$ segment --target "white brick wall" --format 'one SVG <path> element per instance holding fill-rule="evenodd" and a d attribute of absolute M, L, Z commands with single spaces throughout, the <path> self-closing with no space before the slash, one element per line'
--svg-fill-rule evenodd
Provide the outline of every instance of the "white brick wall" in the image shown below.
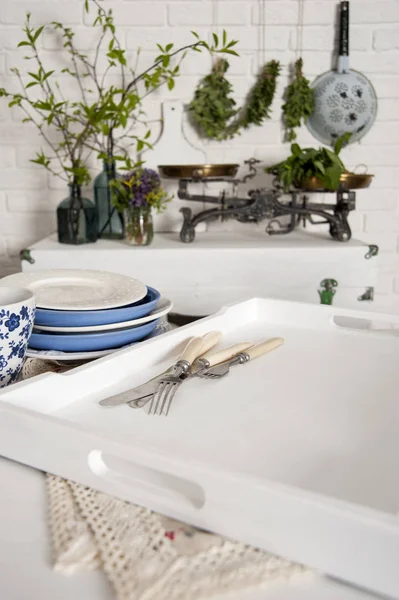
<path fill-rule="evenodd" d="M 365 72 L 374 83 L 379 100 L 378 120 L 361 143 L 346 149 L 343 157 L 350 168 L 364 162 L 375 175 L 372 187 L 357 194 L 357 213 L 352 216 L 353 227 L 357 237 L 380 246 L 380 268 L 376 297 L 381 306 L 399 310 L 399 0 L 351 0 L 351 59 L 353 67 Z M 202 36 L 208 36 L 211 30 L 226 28 L 231 36 L 239 40 L 240 59 L 231 58 L 230 74 L 237 98 L 242 100 L 252 82 L 261 59 L 259 52 L 259 0 L 196 0 L 107 0 L 104 4 L 113 8 L 122 39 L 132 57 L 137 46 L 142 46 L 142 65 L 147 64 L 154 55 L 156 42 L 163 44 L 172 41 L 178 46 L 191 41 L 190 29 L 195 29 Z M 18 270 L 18 250 L 55 229 L 54 207 L 66 193 L 62 182 L 54 181 L 28 160 L 41 144 L 37 132 L 29 126 L 20 124 L 17 110 L 10 111 L 4 101 L 0 105 L 0 164 L 2 168 L 0 179 L 0 274 Z M 284 66 L 272 119 L 261 128 L 250 129 L 232 142 L 223 144 L 205 143 L 209 160 L 222 162 L 241 161 L 254 156 L 269 164 L 284 157 L 290 148 L 282 142 L 280 119 L 281 96 L 286 82 L 288 62 L 295 59 L 299 0 L 266 0 L 265 44 L 268 59 L 277 58 Z M 16 83 L 8 70 L 11 66 L 23 64 L 23 52 L 16 50 L 26 10 L 30 10 L 34 24 L 58 20 L 75 27 L 79 49 L 91 51 L 95 40 L 90 26 L 92 19 L 84 15 L 83 0 L 43 0 L 2 0 L 0 15 L 0 84 L 17 90 Z M 311 78 L 330 68 L 337 2 L 330 0 L 305 0 L 303 43 L 305 71 Z M 209 67 L 209 57 L 195 54 L 188 56 L 171 97 L 189 101 L 198 79 Z M 49 65 L 58 66 L 61 58 L 58 43 L 50 33 L 43 37 L 44 52 Z M 305 144 L 317 143 L 304 128 L 300 133 L 299 142 Z M 159 116 L 158 96 L 152 98 L 149 113 L 155 117 Z M 217 14 L 217 27 L 212 23 L 213 7 Z M 68 79 L 62 78 L 63 87 L 67 91 Z"/>

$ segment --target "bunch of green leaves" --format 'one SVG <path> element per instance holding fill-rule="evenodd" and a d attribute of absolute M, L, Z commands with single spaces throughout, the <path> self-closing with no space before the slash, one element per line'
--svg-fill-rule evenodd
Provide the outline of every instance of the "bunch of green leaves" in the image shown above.
<path fill-rule="evenodd" d="M 257 126 L 262 125 L 265 119 L 269 119 L 271 115 L 270 112 L 272 103 L 275 95 L 277 80 L 281 70 L 280 63 L 274 59 L 265 64 L 258 76 L 257 80 L 250 93 L 248 99 L 240 125 L 246 128 L 252 124 Z"/>
<path fill-rule="evenodd" d="M 231 97 L 232 89 L 232 85 L 225 76 L 226 72 L 229 67 L 228 61 L 224 59 L 218 59 L 213 66 L 211 73 L 204 78 L 196 89 L 192 100 L 189 106 L 192 116 L 192 120 L 202 135 L 210 139 L 223 140 L 233 137 L 235 128 L 230 125 L 230 122 L 237 113 L 236 104 L 235 100 Z"/>
<path fill-rule="evenodd" d="M 342 147 L 347 144 L 351 136 L 351 133 L 346 133 L 337 140 L 333 151 L 324 147 L 316 148 L 301 148 L 297 143 L 291 144 L 291 154 L 288 158 L 281 162 L 265 169 L 266 172 L 276 175 L 277 180 L 283 187 L 284 191 L 289 191 L 291 187 L 302 188 L 307 179 L 314 177 L 319 179 L 323 188 L 327 190 L 336 190 L 340 182 L 340 177 L 346 170 L 344 165 L 339 156 Z"/>
<path fill-rule="evenodd" d="M 313 90 L 310 86 L 309 80 L 304 77 L 303 72 L 303 61 L 301 57 L 295 62 L 292 81 L 287 88 L 284 96 L 285 102 L 282 107 L 283 115 L 283 121 L 285 129 L 285 141 L 291 142 L 297 138 L 295 129 L 301 126 L 302 121 L 306 122 L 307 117 L 311 115 L 314 109 L 314 95 Z"/>

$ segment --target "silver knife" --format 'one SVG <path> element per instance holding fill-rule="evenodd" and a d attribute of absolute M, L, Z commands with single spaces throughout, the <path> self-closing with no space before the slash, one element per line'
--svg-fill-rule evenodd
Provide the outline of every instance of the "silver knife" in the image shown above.
<path fill-rule="evenodd" d="M 146 396 L 150 396 L 155 393 L 160 380 L 166 376 L 174 375 L 179 376 L 189 369 L 192 363 L 200 356 L 206 353 L 219 343 L 222 336 L 220 332 L 215 331 L 208 333 L 202 337 L 192 338 L 186 345 L 179 360 L 164 372 L 154 377 L 148 381 L 136 387 L 118 394 L 102 399 L 99 403 L 101 406 L 112 407 L 127 403 Z"/>
<path fill-rule="evenodd" d="M 215 352 L 209 351 L 197 358 L 194 362 L 191 369 L 181 374 L 180 378 L 182 382 L 195 376 L 202 376 L 203 373 L 214 367 L 220 367 L 225 364 L 229 365 L 232 359 L 238 355 L 246 351 L 252 346 L 252 342 L 242 342 Z M 155 389 L 151 392 L 146 391 L 141 397 L 137 397 L 128 401 L 129 408 L 142 408 L 152 397 L 158 388 L 158 378 L 154 385 Z"/>

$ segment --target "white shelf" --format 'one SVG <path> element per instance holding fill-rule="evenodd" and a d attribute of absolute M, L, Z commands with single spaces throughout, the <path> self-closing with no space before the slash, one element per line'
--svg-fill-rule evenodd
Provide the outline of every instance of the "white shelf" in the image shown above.
<path fill-rule="evenodd" d="M 199 250 L 248 249 L 261 249 L 265 250 L 286 249 L 305 249 L 310 248 L 320 250 L 348 251 L 354 249 L 367 248 L 367 244 L 354 239 L 344 243 L 333 240 L 329 235 L 316 233 L 309 233 L 305 231 L 296 231 L 290 234 L 269 236 L 265 233 L 253 232 L 249 234 L 225 232 L 209 232 L 197 234 L 194 242 L 187 244 L 182 243 L 177 233 L 156 233 L 151 246 L 141 247 L 133 247 L 122 240 L 110 240 L 100 239 L 96 243 L 81 245 L 58 244 L 56 233 L 30 246 L 31 251 L 85 252 L 102 251 L 120 251 L 133 252 L 143 251 L 148 252 L 160 250 L 182 250 L 190 252 L 195 252 Z"/>

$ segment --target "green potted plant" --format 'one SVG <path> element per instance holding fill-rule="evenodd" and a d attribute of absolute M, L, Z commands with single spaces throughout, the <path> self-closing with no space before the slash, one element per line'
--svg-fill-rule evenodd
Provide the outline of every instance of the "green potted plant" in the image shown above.
<path fill-rule="evenodd" d="M 163 188 L 158 174 L 155 170 L 138 167 L 127 174 L 120 179 L 115 179 L 112 184 L 114 205 L 120 213 L 124 213 L 125 221 L 125 237 L 128 243 L 135 245 L 148 245 L 152 242 L 153 236 L 152 210 L 154 209 L 158 212 L 162 212 L 171 198 Z"/>
<path fill-rule="evenodd" d="M 289 191 L 292 187 L 302 189 L 316 189 L 333 191 L 338 189 L 342 175 L 346 172 L 345 166 L 339 157 L 339 154 L 342 148 L 348 141 L 350 137 L 351 133 L 346 133 L 335 142 L 334 151 L 324 147 L 317 148 L 301 148 L 297 143 L 291 144 L 291 155 L 281 162 L 266 168 L 265 172 L 275 174 L 278 183 L 283 187 L 284 191 Z"/>

